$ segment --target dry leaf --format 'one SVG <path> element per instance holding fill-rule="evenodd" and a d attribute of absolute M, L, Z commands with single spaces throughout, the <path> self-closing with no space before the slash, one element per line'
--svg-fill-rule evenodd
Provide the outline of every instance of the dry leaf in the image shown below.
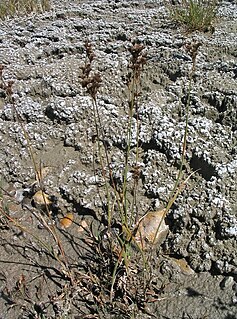
<path fill-rule="evenodd" d="M 41 190 L 39 190 L 39 191 L 35 193 L 32 199 L 33 199 L 35 206 L 44 207 L 46 206 L 44 205 L 48 205 L 52 204 L 52 202 L 49 198 L 49 195 L 48 195 Z"/>
<path fill-rule="evenodd" d="M 73 217 L 73 213 L 68 213 L 67 215 L 60 220 L 60 224 L 62 228 L 67 228 L 71 226 L 73 221 L 74 215 Z"/>
<path fill-rule="evenodd" d="M 81 222 L 79 227 L 78 228 L 78 232 L 82 232 L 86 229 L 85 228 L 89 227 L 88 226 L 85 220 L 81 220 L 83 221 Z"/>
<path fill-rule="evenodd" d="M 193 269 L 190 267 L 185 259 L 178 259 L 171 257 L 169 257 L 169 258 L 176 267 L 177 265 L 179 269 L 183 274 L 187 275 L 191 275 L 195 273 Z"/>
<path fill-rule="evenodd" d="M 135 240 L 138 245 L 142 250 L 146 250 L 153 245 L 160 245 L 167 235 L 169 229 L 168 225 L 165 224 L 164 218 L 166 213 L 166 209 L 165 209 L 154 212 L 149 212 L 141 218 L 138 222 L 136 227 L 134 228 L 136 229 L 135 236 Z"/>

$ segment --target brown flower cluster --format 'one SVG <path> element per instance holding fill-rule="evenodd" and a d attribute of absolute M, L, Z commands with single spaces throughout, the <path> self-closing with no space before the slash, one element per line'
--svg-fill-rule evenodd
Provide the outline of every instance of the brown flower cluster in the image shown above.
<path fill-rule="evenodd" d="M 86 40 L 85 45 L 87 60 L 88 60 L 82 68 L 81 84 L 83 88 L 86 88 L 86 92 L 95 100 L 102 81 L 101 77 L 99 73 L 93 73 L 92 70 L 92 64 L 94 60 L 95 56 L 94 52 L 93 51 L 91 43 L 87 42 Z"/>
<path fill-rule="evenodd" d="M 131 70 L 132 70 L 135 77 L 135 79 L 137 79 L 139 78 L 144 65 L 146 64 L 146 52 L 143 51 L 145 47 L 141 44 L 135 43 L 129 48 L 129 52 L 130 52 L 132 57 L 131 58 L 130 66 L 129 66 Z"/>
<path fill-rule="evenodd" d="M 0 64 L 0 88 L 2 91 L 3 96 L 4 94 L 4 98 L 8 98 L 10 102 L 13 102 L 13 87 L 14 81 L 10 80 L 7 82 L 4 81 L 3 76 L 4 65 Z"/>

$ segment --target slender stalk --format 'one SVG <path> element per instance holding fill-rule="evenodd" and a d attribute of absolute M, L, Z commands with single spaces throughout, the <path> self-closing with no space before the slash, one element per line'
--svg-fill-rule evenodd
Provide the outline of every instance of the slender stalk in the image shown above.
<path fill-rule="evenodd" d="M 93 107 L 93 111 L 94 115 L 93 114 L 96 131 L 97 139 L 97 143 L 99 155 L 100 164 L 102 172 L 102 174 L 105 184 L 107 201 L 108 221 L 108 225 L 110 228 L 111 224 L 112 216 L 110 208 L 110 195 L 108 181 L 106 176 L 104 163 L 103 160 L 102 151 L 100 143 L 100 132 L 102 128 L 99 111 L 98 110 L 97 100 L 96 98 L 92 98 Z M 107 166 L 109 165 L 109 161 L 108 154 L 106 150 L 106 147 L 104 146 L 106 157 L 107 162 Z M 103 146 L 104 144 L 104 139 L 102 136 L 103 142 Z M 97 121 L 98 119 L 98 123 Z"/>
<path fill-rule="evenodd" d="M 128 170 L 128 166 L 130 155 L 131 147 L 132 127 L 132 119 L 135 102 L 135 74 L 133 74 L 131 88 L 131 98 L 129 102 L 129 109 L 128 120 L 127 133 L 126 148 L 125 161 L 125 165 L 123 177 L 123 210 L 124 214 L 122 217 L 122 222 L 123 224 L 128 225 L 128 219 L 127 221 L 128 216 L 127 211 L 128 213 L 127 193 L 127 186 Z"/>
<path fill-rule="evenodd" d="M 196 171 L 192 173 L 187 177 L 185 181 L 180 184 L 180 181 L 183 175 L 183 167 L 185 160 L 186 150 L 186 146 L 188 131 L 188 125 L 190 110 L 191 94 L 192 82 L 195 71 L 196 65 L 196 59 L 198 51 L 198 49 L 201 44 L 197 42 L 195 42 L 190 45 L 187 46 L 187 50 L 191 56 L 192 60 L 192 66 L 191 70 L 189 74 L 189 78 L 188 93 L 186 105 L 186 111 L 185 128 L 183 142 L 182 147 L 182 151 L 181 162 L 177 178 L 169 200 L 167 205 L 165 209 L 165 212 L 162 217 L 157 228 L 155 235 L 153 239 L 153 245 L 154 243 L 161 225 L 171 207 L 179 194 L 182 190 L 184 186 L 189 179 Z"/>
<path fill-rule="evenodd" d="M 177 178 L 172 191 L 170 198 L 174 198 L 173 197 L 178 186 L 182 177 L 183 173 L 183 167 L 185 162 L 186 148 L 186 144 L 188 132 L 188 125 L 190 109 L 191 90 L 192 86 L 192 77 L 190 77 L 189 80 L 188 92 L 188 96 L 186 106 L 186 112 L 185 125 L 183 141 L 182 145 L 182 149 L 181 162 Z M 169 202 L 167 206 L 168 208 L 169 204 Z"/>
<path fill-rule="evenodd" d="M 113 270 L 111 286 L 110 295 L 110 300 L 112 303 L 113 293 L 113 289 L 116 278 L 117 270 L 121 260 L 122 260 L 122 257 L 128 272 L 128 251 L 131 246 L 131 242 L 133 238 L 133 233 L 128 222 L 128 196 L 127 192 L 128 182 L 129 160 L 131 155 L 132 129 L 132 122 L 135 108 L 137 107 L 138 90 L 139 90 L 141 70 L 143 66 L 146 62 L 145 54 L 141 53 L 144 47 L 139 44 L 135 44 L 130 48 L 131 58 L 131 63 L 130 67 L 132 71 L 131 77 L 128 82 L 128 93 L 129 91 L 128 104 L 129 108 L 128 115 L 128 119 L 126 139 L 125 165 L 123 175 L 123 179 L 122 200 L 123 210 L 121 215 L 122 229 L 123 236 L 126 238 L 122 240 L 118 236 L 118 241 L 120 242 L 121 248 L 118 258 Z M 134 206 L 136 199 L 136 184 L 134 184 L 133 192 L 133 198 L 131 210 L 131 217 L 133 216 Z M 139 129 L 138 124 L 136 130 L 136 165 L 138 160 L 138 151 Z M 137 124 L 138 122 L 138 114 L 137 116 Z"/>

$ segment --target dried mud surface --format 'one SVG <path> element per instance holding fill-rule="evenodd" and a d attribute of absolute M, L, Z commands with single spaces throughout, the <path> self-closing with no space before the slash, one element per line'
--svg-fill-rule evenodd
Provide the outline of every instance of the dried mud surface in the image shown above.
<path fill-rule="evenodd" d="M 146 318 L 233 319 L 237 317 L 237 207 L 236 203 L 237 177 L 237 95 L 236 87 L 237 67 L 237 6 L 234 1 L 221 1 L 214 33 L 188 33 L 169 20 L 168 11 L 163 1 L 102 1 L 55 1 L 50 12 L 11 19 L 0 23 L 0 62 L 4 65 L 3 78 L 6 83 L 12 80 L 15 104 L 29 137 L 36 161 L 49 169 L 44 181 L 46 193 L 57 198 L 58 215 L 53 218 L 74 276 L 74 282 L 70 283 L 68 274 L 37 241 L 38 237 L 55 250 L 51 253 L 58 255 L 57 247 L 51 235 L 37 217 L 37 208 L 33 207 L 30 194 L 35 177 L 32 159 L 28 152 L 26 138 L 12 106 L 7 100 L 4 90 L 0 89 L 0 133 L 1 185 L 9 194 L 4 193 L 4 206 L 7 200 L 9 215 L 27 228 L 28 232 L 13 226 L 4 216 L 0 214 L 0 318 Z M 147 62 L 142 75 L 143 87 L 138 110 L 140 124 L 139 141 L 139 164 L 141 168 L 136 207 L 137 219 L 150 210 L 155 210 L 166 205 L 175 182 L 180 161 L 185 123 L 185 106 L 188 88 L 188 77 L 193 62 L 184 47 L 194 41 L 201 43 L 197 59 L 195 76 L 191 94 L 191 108 L 188 128 L 186 173 L 198 170 L 191 178 L 166 217 L 169 231 L 166 241 L 151 255 L 151 297 L 145 307 L 140 289 L 142 278 L 137 267 L 140 257 L 135 257 L 130 276 L 120 275 L 119 294 L 111 307 L 106 289 L 109 258 L 105 253 L 110 238 L 105 232 L 100 244 L 93 242 L 91 232 L 97 237 L 103 220 L 105 191 L 100 166 L 93 161 L 95 128 L 92 103 L 80 84 L 81 68 L 85 62 L 84 42 L 89 39 L 97 57 L 92 67 L 100 72 L 103 81 L 98 96 L 98 105 L 104 131 L 105 142 L 109 149 L 114 176 L 119 184 L 124 163 L 124 148 L 126 144 L 127 110 L 127 95 L 126 78 L 130 56 L 128 50 L 132 40 L 144 43 L 147 53 Z M 60 225 L 59 219 L 68 212 L 74 212 L 74 224 L 64 230 Z M 130 177 L 136 154 L 132 150 L 130 162 Z M 136 146 L 136 133 L 132 138 L 132 147 Z M 12 203 L 11 196 L 20 203 Z M 136 123 L 134 118 L 133 128 L 135 133 Z M 181 266 L 177 259 L 184 262 Z"/>

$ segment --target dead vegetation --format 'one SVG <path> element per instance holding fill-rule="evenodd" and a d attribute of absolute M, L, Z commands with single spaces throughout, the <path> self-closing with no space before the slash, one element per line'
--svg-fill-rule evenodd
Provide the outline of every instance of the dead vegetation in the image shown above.
<path fill-rule="evenodd" d="M 9 17 L 12 17 L 16 15 L 23 15 L 25 14 L 41 12 L 49 10 L 51 6 L 50 0 L 2 0 L 0 4 L 0 19 L 5 19 Z"/>

